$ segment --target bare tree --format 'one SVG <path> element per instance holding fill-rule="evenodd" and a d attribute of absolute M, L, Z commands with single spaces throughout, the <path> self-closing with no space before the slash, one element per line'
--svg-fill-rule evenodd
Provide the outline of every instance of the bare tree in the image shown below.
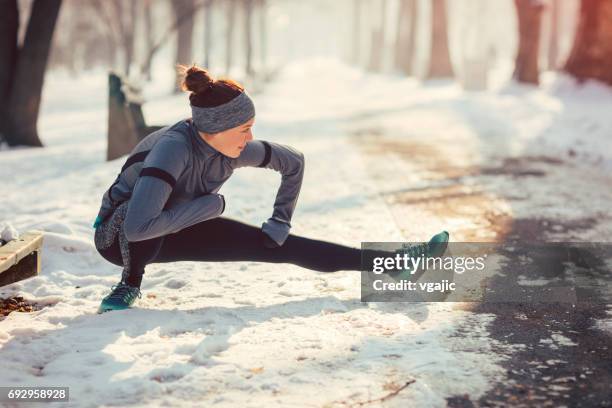
<path fill-rule="evenodd" d="M 135 29 L 138 19 L 136 11 L 138 3 L 134 1 L 108 0 L 94 0 L 91 4 L 97 13 L 99 13 L 107 26 L 111 37 L 112 46 L 118 48 L 123 54 L 121 71 L 126 75 L 130 74 L 131 68 L 134 61 L 134 53 Z"/>
<path fill-rule="evenodd" d="M 225 71 L 228 75 L 232 67 L 233 47 L 233 39 L 235 27 L 236 13 L 236 0 L 226 0 L 227 9 L 226 26 L 226 48 Z"/>
<path fill-rule="evenodd" d="M 417 8 L 417 0 L 400 0 L 396 35 L 395 50 L 395 68 L 407 75 L 412 75 L 414 72 L 413 62 L 415 50 L 416 38 Z"/>
<path fill-rule="evenodd" d="M 431 49 L 428 74 L 427 78 L 439 78 L 450 77 L 454 76 L 451 62 L 448 43 L 447 22 L 446 0 L 432 0 L 432 22 Z"/>
<path fill-rule="evenodd" d="M 539 67 L 538 63 L 543 3 L 539 0 L 515 0 L 515 4 L 518 18 L 519 40 L 518 50 L 515 62 L 515 67 L 513 76 L 517 81 L 522 82 L 535 84 L 539 84 Z"/>
<path fill-rule="evenodd" d="M 557 69 L 558 63 L 560 33 L 559 32 L 560 8 L 560 0 L 552 0 L 549 7 L 550 15 L 550 26 L 548 50 L 547 58 L 548 62 L 547 64 L 547 68 L 553 70 Z"/>
<path fill-rule="evenodd" d="M 72 0 L 64 0 L 61 9 L 62 11 L 56 24 L 63 26 L 61 30 L 55 31 L 53 37 L 47 64 L 47 69 L 51 70 L 56 67 L 61 66 L 68 68 L 72 75 L 78 75 L 78 71 L 76 66 L 79 55 L 82 51 L 83 46 L 89 39 L 86 31 L 82 28 L 89 28 L 86 24 L 82 24 L 83 20 L 82 16 L 75 12 L 76 8 L 71 6 Z M 78 43 L 73 40 L 76 38 L 80 40 Z"/>
<path fill-rule="evenodd" d="M 150 54 L 154 46 L 153 21 L 152 9 L 153 7 L 153 0 L 144 0 L 143 3 L 144 27 L 145 28 L 144 32 L 145 38 L 146 55 Z M 146 80 L 150 81 L 152 79 L 151 66 L 151 60 L 147 60 L 143 65 L 142 72 L 145 76 Z"/>
<path fill-rule="evenodd" d="M 212 24 L 213 20 L 212 17 L 212 10 L 213 0 L 205 0 L 204 5 L 204 65 L 208 68 L 210 65 L 210 57 L 212 49 Z"/>
<path fill-rule="evenodd" d="M 171 38 L 171 34 L 178 30 L 185 20 L 192 19 L 193 21 L 193 14 L 203 6 L 204 2 L 199 2 L 194 5 L 193 9 L 187 10 L 181 15 L 177 15 L 170 26 L 165 31 L 149 50 L 143 60 L 141 67 L 141 73 L 146 72 L 147 67 L 151 66 L 153 58 L 165 43 Z"/>
<path fill-rule="evenodd" d="M 266 69 L 265 68 L 267 64 L 267 4 L 266 0 L 258 0 L 259 14 L 259 25 L 260 41 L 259 39 L 260 47 L 260 60 L 262 68 Z"/>
<path fill-rule="evenodd" d="M 17 0 L 11 1 L 4 1 L 0 3 L 0 62 L 0 94 L 1 101 L 8 101 L 11 96 L 14 75 L 17 63 L 18 55 L 19 12 Z M 7 103 L 0 104 L 0 133 L 6 137 L 7 129 L 6 117 L 7 111 Z"/>
<path fill-rule="evenodd" d="M 127 2 L 127 6 L 120 0 L 114 0 L 114 7 L 119 24 L 120 34 L 123 41 L 124 61 L 124 71 L 127 76 L 129 76 L 134 57 L 135 28 L 137 24 L 137 2 L 133 1 Z"/>
<path fill-rule="evenodd" d="M 252 29 L 253 3 L 253 0 L 243 0 L 244 9 L 245 17 L 245 24 L 244 28 L 245 36 L 245 58 L 246 64 L 245 71 L 248 76 L 254 75 L 254 71 L 252 63 L 253 48 Z"/>
<path fill-rule="evenodd" d="M 361 42 L 362 22 L 361 16 L 362 12 L 363 0 L 353 0 L 353 22 L 352 51 L 352 55 L 353 63 L 359 65 L 360 61 Z"/>
<path fill-rule="evenodd" d="M 171 3 L 177 20 L 182 17 L 184 18 L 178 26 L 176 56 L 175 60 L 176 64 L 188 64 L 192 63 L 192 45 L 194 21 L 193 16 L 195 9 L 195 5 L 194 0 L 172 0 Z M 180 92 L 180 76 L 177 71 L 174 90 L 176 93 Z"/>
<path fill-rule="evenodd" d="M 382 67 L 385 36 L 386 18 L 386 12 L 387 0 L 381 0 L 380 5 L 380 22 L 378 27 L 374 27 L 371 34 L 372 36 L 370 51 L 370 60 L 367 68 L 372 71 L 380 71 Z"/>
<path fill-rule="evenodd" d="M 612 24 L 612 2 L 608 0 L 582 0 L 580 11 L 578 27 L 571 52 L 564 69 L 572 75 L 581 80 L 589 78 L 596 79 L 612 85 Z"/>
<path fill-rule="evenodd" d="M 85 3 L 90 9 L 91 13 L 95 13 L 100 16 L 102 21 L 106 27 L 103 34 L 107 44 L 107 48 L 109 49 L 108 64 L 112 69 L 118 69 L 117 64 L 117 52 L 120 48 L 119 34 L 112 13 L 109 8 L 109 3 L 104 2 L 101 0 L 92 0 L 92 1 Z"/>
<path fill-rule="evenodd" d="M 137 24 L 138 16 L 137 10 L 138 2 L 134 1 L 110 0 L 93 0 L 90 5 L 102 18 L 108 29 L 109 42 L 113 49 L 119 49 L 122 54 L 122 66 L 121 70 L 125 75 L 129 75 L 134 62 L 135 30 Z M 116 68 L 115 64 L 112 65 Z"/>
<path fill-rule="evenodd" d="M 116 68 L 116 60 L 115 55 L 117 50 L 121 51 L 121 47 L 116 42 L 105 18 L 99 7 L 99 3 L 95 1 L 69 0 L 63 0 L 60 15 L 56 24 L 59 28 L 54 32 L 48 63 L 48 70 L 58 66 L 66 67 L 70 70 L 72 75 L 77 76 L 84 70 L 100 66 Z M 108 7 L 111 3 L 105 3 Z"/>
<path fill-rule="evenodd" d="M 37 123 L 40 105 L 41 95 L 54 30 L 61 5 L 61 0 L 34 0 L 31 10 L 23 44 L 19 49 L 18 45 L 19 11 L 17 0 L 5 0 L 0 3 L 0 61 L 0 94 L 6 102 L 0 105 L 0 131 L 4 136 L 8 144 L 12 146 L 18 145 L 43 146 L 37 131 Z"/>

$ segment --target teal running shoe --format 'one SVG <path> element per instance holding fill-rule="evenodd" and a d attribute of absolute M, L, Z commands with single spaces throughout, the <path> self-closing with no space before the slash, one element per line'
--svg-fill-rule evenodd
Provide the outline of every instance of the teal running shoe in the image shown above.
<path fill-rule="evenodd" d="M 111 293 L 103 299 L 98 310 L 98 314 L 114 310 L 123 310 L 128 308 L 135 302 L 136 298 L 142 298 L 141 290 L 137 287 L 131 286 L 123 282 L 120 282 L 111 288 Z"/>
<path fill-rule="evenodd" d="M 447 249 L 449 238 L 449 233 L 446 231 L 442 231 L 431 238 L 428 243 L 414 244 L 413 245 L 403 244 L 402 248 L 397 251 L 401 256 L 405 254 L 410 258 L 418 258 L 422 257 L 427 258 L 435 258 L 443 256 Z M 411 280 L 416 281 L 422 273 L 419 273 L 419 268 L 414 272 L 411 267 L 398 272 L 390 273 L 391 278 L 397 281 L 404 280 Z"/>
<path fill-rule="evenodd" d="M 428 251 L 427 256 L 436 258 L 443 256 L 446 251 L 448 245 L 449 239 L 449 234 L 447 231 L 443 231 L 437 234 L 432 237 L 428 243 Z"/>

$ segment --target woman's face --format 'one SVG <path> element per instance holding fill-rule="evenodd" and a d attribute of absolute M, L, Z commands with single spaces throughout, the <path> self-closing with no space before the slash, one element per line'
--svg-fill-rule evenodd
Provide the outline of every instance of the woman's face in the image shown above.
<path fill-rule="evenodd" d="M 205 134 L 200 132 L 200 135 L 214 148 L 226 156 L 233 158 L 237 158 L 241 153 L 248 141 L 253 140 L 251 129 L 256 118 L 252 118 L 252 119 L 236 127 L 214 134 Z"/>

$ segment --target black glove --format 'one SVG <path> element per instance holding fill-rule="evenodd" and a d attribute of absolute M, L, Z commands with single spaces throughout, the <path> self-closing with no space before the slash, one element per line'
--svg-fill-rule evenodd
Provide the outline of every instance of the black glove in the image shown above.
<path fill-rule="evenodd" d="M 281 246 L 279 245 L 265 233 L 262 230 L 263 242 L 264 246 L 267 248 L 277 248 Z"/>

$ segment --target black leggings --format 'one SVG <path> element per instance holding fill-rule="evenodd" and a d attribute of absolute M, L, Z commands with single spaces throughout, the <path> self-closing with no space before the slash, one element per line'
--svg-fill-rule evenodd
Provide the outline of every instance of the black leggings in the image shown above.
<path fill-rule="evenodd" d="M 209 261 L 213 262 L 234 261 L 249 261 L 279 263 L 289 263 L 313 270 L 324 272 L 331 272 L 343 270 L 361 270 L 361 249 L 319 240 L 310 239 L 290 234 L 282 246 L 275 248 L 264 247 L 264 235 L 261 228 L 225 217 L 219 217 L 199 223 L 175 233 L 148 240 L 129 242 L 129 276 L 126 281 L 134 286 L 140 286 L 145 266 L 152 263 L 162 263 L 180 261 Z M 110 262 L 119 266 L 124 266 L 117 237 L 111 246 L 105 249 L 98 248 L 99 253 Z"/>

